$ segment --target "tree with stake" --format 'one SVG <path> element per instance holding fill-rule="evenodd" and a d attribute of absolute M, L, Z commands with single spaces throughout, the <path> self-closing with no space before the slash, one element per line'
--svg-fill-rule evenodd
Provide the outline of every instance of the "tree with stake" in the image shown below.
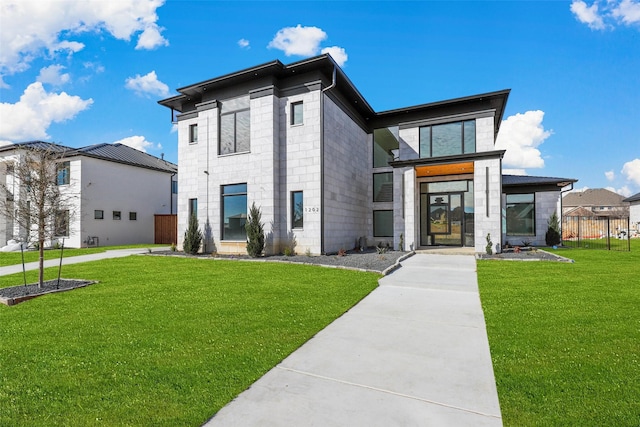
<path fill-rule="evenodd" d="M 71 207 L 74 194 L 60 192 L 60 185 L 70 184 L 69 168 L 61 161 L 65 156 L 66 148 L 55 145 L 44 143 L 18 145 L 15 161 L 6 162 L 7 171 L 12 175 L 11 188 L 5 183 L 0 184 L 0 210 L 13 225 L 19 228 L 24 242 L 29 242 L 31 231 L 36 230 L 39 255 L 39 276 L 38 285 L 42 288 L 44 280 L 44 252 L 45 242 L 56 237 L 69 234 L 69 227 L 73 210 Z"/>
<path fill-rule="evenodd" d="M 247 252 L 252 257 L 259 257 L 263 252 L 265 245 L 264 225 L 261 221 L 261 212 L 259 208 L 255 206 L 255 203 L 252 204 L 245 227 L 247 234 Z"/>

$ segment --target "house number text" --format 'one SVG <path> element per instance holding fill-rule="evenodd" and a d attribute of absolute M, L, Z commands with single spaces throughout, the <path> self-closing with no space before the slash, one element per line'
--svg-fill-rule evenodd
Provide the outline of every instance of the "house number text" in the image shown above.
<path fill-rule="evenodd" d="M 305 207 L 304 210 L 307 213 L 317 213 L 321 210 L 317 207 Z"/>

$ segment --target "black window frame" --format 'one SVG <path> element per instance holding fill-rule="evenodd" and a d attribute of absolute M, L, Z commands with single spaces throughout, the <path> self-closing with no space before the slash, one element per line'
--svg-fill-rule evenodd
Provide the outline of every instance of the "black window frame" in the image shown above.
<path fill-rule="evenodd" d="M 196 215 L 197 217 L 198 203 L 198 199 L 196 198 L 190 198 L 188 201 L 188 218 L 190 219 L 192 215 Z"/>
<path fill-rule="evenodd" d="M 221 233 L 220 231 L 221 241 L 247 241 L 246 229 L 242 226 L 240 229 L 241 238 L 231 238 L 225 234 L 225 202 L 234 197 L 245 197 L 245 208 L 244 212 L 245 216 L 245 225 L 248 214 L 248 190 L 247 183 L 237 183 L 233 184 L 220 185 L 220 195 L 221 207 L 220 211 L 221 219 Z M 228 188 L 237 187 L 239 186 L 244 186 L 244 191 L 238 191 L 232 192 L 230 189 L 228 193 L 224 192 Z"/>
<path fill-rule="evenodd" d="M 373 236 L 376 237 L 380 237 L 391 238 L 393 237 L 394 229 L 393 210 L 381 209 L 383 210 L 374 210 L 373 213 Z M 376 214 L 380 214 L 378 213 L 390 213 L 391 215 L 391 223 L 390 228 L 391 230 L 389 235 L 377 235 L 376 232 L 377 229 L 376 224 Z"/>
<path fill-rule="evenodd" d="M 112 219 L 116 221 L 120 221 L 121 219 L 121 211 L 112 211 Z"/>
<path fill-rule="evenodd" d="M 378 172 L 373 174 L 373 202 L 393 202 L 394 195 L 393 188 L 393 172 Z M 392 187 L 392 190 L 390 194 L 390 199 L 379 199 L 376 190 L 376 176 L 380 176 L 382 175 L 391 176 L 391 181 L 390 183 Z"/>
<path fill-rule="evenodd" d="M 224 156 L 225 155 L 230 155 L 250 152 L 251 140 L 251 124 L 250 103 L 250 99 L 247 95 L 248 106 L 229 110 L 230 111 L 225 111 L 225 103 L 232 104 L 237 101 L 242 102 L 243 97 L 234 98 L 226 101 L 222 101 L 219 114 L 218 131 L 218 155 Z M 231 151 L 227 152 L 223 152 L 223 143 L 222 139 L 223 131 L 223 118 L 229 116 L 233 116 L 233 146 Z M 248 132 L 246 144 L 247 146 L 246 150 L 238 150 L 238 115 L 242 113 L 248 113 Z"/>
<path fill-rule="evenodd" d="M 196 124 L 192 124 L 190 125 L 189 126 L 189 144 L 197 144 L 198 142 L 198 125 Z"/>
<path fill-rule="evenodd" d="M 65 161 L 56 163 L 56 183 L 58 186 L 69 185 L 70 183 L 70 161 Z"/>
<path fill-rule="evenodd" d="M 419 135 L 418 139 L 419 151 L 419 158 L 434 158 L 433 153 L 433 127 L 460 124 L 460 143 L 458 152 L 441 155 L 434 157 L 445 157 L 451 155 L 471 154 L 477 152 L 476 127 L 477 126 L 476 119 L 469 119 L 467 120 L 461 120 L 439 123 L 419 127 Z M 465 131 L 467 123 L 473 123 L 473 150 L 466 151 L 467 142 L 465 139 Z M 429 128 L 429 152 L 427 156 L 423 151 L 423 131 Z"/>
<path fill-rule="evenodd" d="M 98 209 L 94 210 L 94 219 L 97 220 L 104 220 L 104 210 L 96 210 Z"/>
<path fill-rule="evenodd" d="M 525 193 L 510 193 L 505 195 L 505 210 L 506 214 L 505 223 L 505 234 L 508 236 L 536 236 L 536 192 L 527 192 Z M 532 218 L 531 232 L 521 232 L 517 229 L 513 231 L 513 225 L 509 205 L 524 205 L 532 205 Z M 533 199 L 531 202 L 509 202 L 510 196 L 527 196 L 531 195 Z"/>
<path fill-rule="evenodd" d="M 303 125 L 304 123 L 304 106 L 303 101 L 299 101 L 295 102 L 292 102 L 291 105 L 290 116 L 291 114 L 290 125 L 292 126 L 296 126 Z M 300 114 L 300 120 L 296 122 L 296 116 L 295 112 L 297 107 L 301 107 Z"/>
<path fill-rule="evenodd" d="M 303 191 L 291 191 L 291 229 L 304 229 L 304 196 Z M 301 198 L 300 203 L 300 208 L 297 210 L 296 197 L 298 194 Z"/>
<path fill-rule="evenodd" d="M 137 221 L 137 212 L 133 211 L 130 211 L 129 214 L 129 220 L 132 221 Z"/>

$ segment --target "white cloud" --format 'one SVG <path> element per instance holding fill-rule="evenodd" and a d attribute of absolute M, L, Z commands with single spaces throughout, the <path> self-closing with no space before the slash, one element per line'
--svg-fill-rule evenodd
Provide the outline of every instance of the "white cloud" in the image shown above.
<path fill-rule="evenodd" d="M 239 40 L 238 41 L 237 43 L 241 48 L 248 49 L 250 48 L 250 41 L 243 38 Z"/>
<path fill-rule="evenodd" d="M 154 70 L 143 76 L 137 75 L 134 77 L 130 77 L 126 79 L 125 87 L 135 92 L 139 95 L 146 95 L 169 96 L 169 87 L 158 79 Z"/>
<path fill-rule="evenodd" d="M 114 145 L 119 143 L 131 147 L 140 151 L 145 152 L 149 149 L 162 149 L 162 146 L 159 144 L 154 144 L 153 142 L 147 141 L 145 137 L 137 135 L 129 137 L 113 142 Z"/>
<path fill-rule="evenodd" d="M 519 176 L 525 175 L 527 174 L 525 169 L 511 169 L 507 168 L 502 170 L 503 174 L 508 175 L 521 175 Z"/>
<path fill-rule="evenodd" d="M 612 181 L 615 179 L 615 173 L 612 169 L 611 171 L 606 171 L 605 174 L 606 179 L 611 182 Z"/>
<path fill-rule="evenodd" d="M 318 27 L 303 27 L 299 24 L 295 27 L 286 27 L 279 30 L 271 42 L 269 43 L 268 48 L 275 48 L 283 51 L 288 56 L 294 55 L 305 56 L 312 56 L 317 54 L 320 49 L 320 43 L 327 38 L 327 34 Z"/>
<path fill-rule="evenodd" d="M 625 24 L 629 25 L 640 22 L 640 2 L 631 0 L 624 0 L 619 3 L 619 5 L 613 9 L 612 14 L 614 17 L 620 20 Z"/>
<path fill-rule="evenodd" d="M 90 32 L 95 33 L 107 32 L 117 39 L 129 41 L 134 34 L 139 34 L 136 49 L 152 49 L 169 43 L 161 35 L 162 29 L 156 25 L 158 18 L 155 10 L 164 4 L 164 0 L 128 0 L 106 1 L 66 0 L 47 1 L 33 0 L 3 0 L 0 4 L 0 13 L 3 27 L 0 33 L 0 73 L 7 75 L 26 70 L 33 59 L 47 53 L 51 54 L 56 52 L 65 51 L 70 54 L 83 50 L 84 44 L 72 39 L 77 34 Z"/>
<path fill-rule="evenodd" d="M 586 24 L 593 29 L 604 29 L 605 27 L 603 19 L 598 10 L 598 5 L 595 1 L 590 7 L 584 1 L 580 0 L 574 0 L 571 4 L 570 9 L 574 14 L 579 21 Z"/>
<path fill-rule="evenodd" d="M 164 46 L 168 46 L 169 42 L 161 35 L 162 28 L 153 23 L 146 27 L 142 33 L 139 37 L 136 47 L 137 50 L 152 50 Z"/>
<path fill-rule="evenodd" d="M 507 168 L 517 168 L 521 169 L 530 168 L 540 168 L 544 167 L 544 161 L 538 148 L 553 132 L 550 130 L 545 130 L 542 123 L 544 116 L 544 112 L 539 110 L 534 111 L 529 111 L 511 116 L 502 122 L 496 143 L 496 148 L 506 150 L 503 162 Z"/>
<path fill-rule="evenodd" d="M 625 163 L 621 171 L 628 181 L 630 181 L 639 186 L 640 186 L 640 159 L 637 158 L 633 160 Z"/>
<path fill-rule="evenodd" d="M 12 142 L 11 141 L 1 140 L 0 141 L 0 147 L 3 146 L 12 144 Z"/>
<path fill-rule="evenodd" d="M 67 73 L 62 73 L 60 72 L 66 68 L 61 65 L 53 65 L 41 69 L 36 81 L 46 84 L 50 84 L 56 86 L 60 86 L 70 81 L 70 75 Z"/>
<path fill-rule="evenodd" d="M 41 82 L 35 82 L 28 86 L 16 104 L 0 103 L 0 138 L 12 141 L 21 141 L 33 139 L 48 139 L 47 130 L 52 123 L 63 122 L 72 119 L 80 112 L 88 108 L 93 103 L 92 99 L 83 100 L 78 96 L 71 96 L 64 92 L 58 93 L 47 93 Z"/>
<path fill-rule="evenodd" d="M 624 186 L 621 188 L 617 189 L 613 187 L 605 187 L 605 189 L 626 197 L 630 197 L 633 193 L 628 186 Z"/>
<path fill-rule="evenodd" d="M 573 0 L 570 7 L 571 11 L 579 21 L 586 24 L 592 29 L 601 30 L 614 27 L 619 24 L 623 24 L 628 26 L 640 23 L 640 0 L 610 0 L 602 1 L 594 0 L 590 6 L 583 0 Z"/>
<path fill-rule="evenodd" d="M 348 58 L 345 49 L 337 46 L 331 46 L 333 47 L 323 48 L 320 52 L 324 54 L 327 53 L 331 55 L 332 57 L 341 68 L 344 65 Z"/>
<path fill-rule="evenodd" d="M 178 128 L 177 124 L 172 124 L 171 128 L 170 133 L 176 133 L 178 132 Z"/>

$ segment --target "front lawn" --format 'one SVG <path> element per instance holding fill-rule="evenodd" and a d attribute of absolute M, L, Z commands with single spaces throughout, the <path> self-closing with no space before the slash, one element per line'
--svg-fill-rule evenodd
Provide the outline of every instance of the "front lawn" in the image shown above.
<path fill-rule="evenodd" d="M 573 259 L 576 263 L 487 261 L 478 261 L 478 276 L 504 424 L 508 426 L 557 426 L 562 425 L 579 426 L 640 426 L 640 251 L 618 252 L 579 249 L 555 251 L 560 255 Z"/>
<path fill-rule="evenodd" d="M 63 267 L 63 277 L 99 280 L 99 284 L 68 292 L 40 297 L 12 307 L 0 306 L 0 425 L 48 426 L 65 425 L 198 426 L 280 361 L 375 288 L 379 276 L 373 273 L 286 264 L 203 260 L 183 258 L 132 256 Z M 0 277 L 0 287 L 19 284 L 22 276 Z M 57 269 L 49 269 L 45 279 L 54 277 Z M 37 277 L 37 271 L 27 273 L 31 282 Z"/>

